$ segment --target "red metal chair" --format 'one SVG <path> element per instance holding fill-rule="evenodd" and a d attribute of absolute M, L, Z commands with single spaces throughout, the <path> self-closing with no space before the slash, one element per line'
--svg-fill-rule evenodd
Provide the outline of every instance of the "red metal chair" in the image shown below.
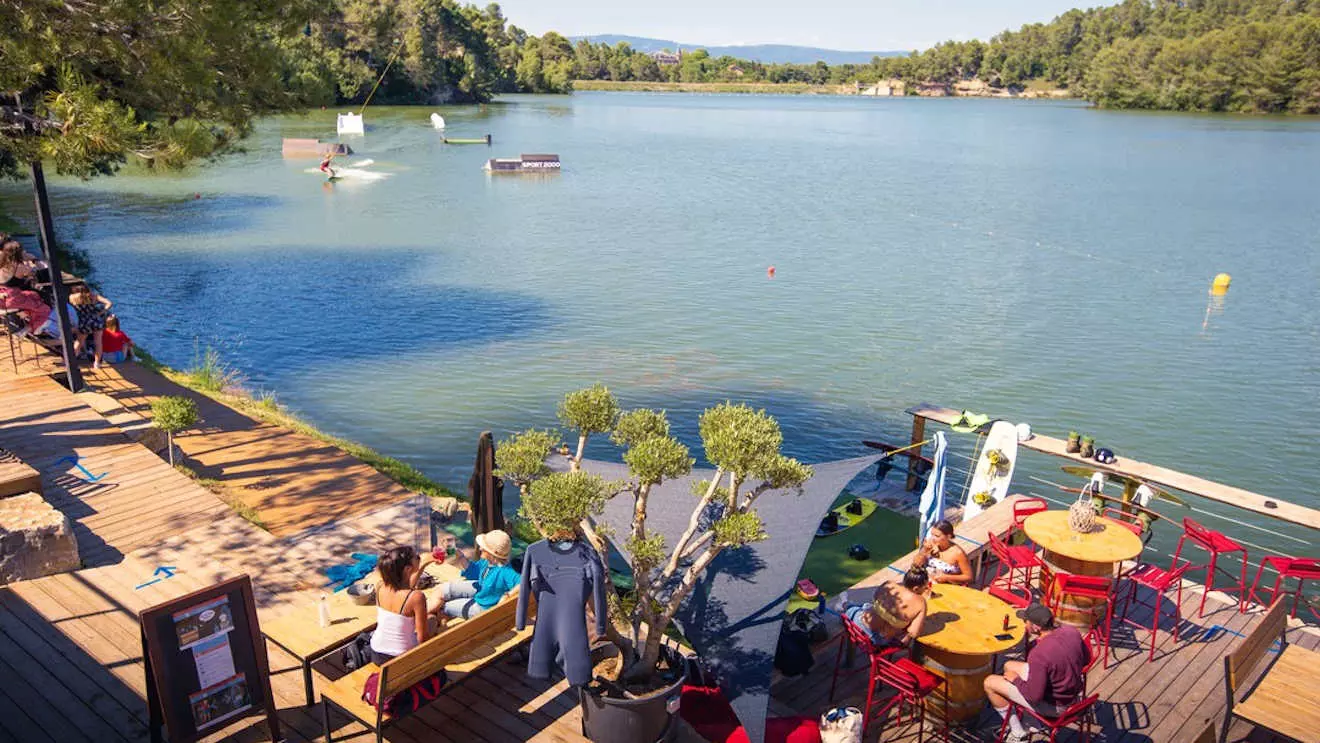
<path fill-rule="evenodd" d="M 1320 560 L 1309 558 L 1295 558 L 1268 556 L 1263 558 L 1257 572 L 1250 591 L 1250 599 L 1264 606 L 1270 606 L 1277 597 L 1284 581 L 1289 578 L 1298 579 L 1297 588 L 1293 593 L 1294 604 L 1291 616 L 1296 617 L 1298 607 L 1302 603 L 1302 590 L 1305 580 L 1320 580 Z M 1269 601 L 1262 601 L 1256 596 L 1263 570 L 1268 566 L 1277 572 L 1277 577 L 1270 591 L 1272 596 Z M 1315 608 L 1308 606 L 1309 611 L 1320 620 L 1320 614 Z"/>
<path fill-rule="evenodd" d="M 1182 580 L 1186 572 L 1195 566 L 1187 564 L 1166 571 L 1154 565 L 1144 564 L 1138 566 L 1127 576 L 1129 591 L 1123 603 L 1123 609 L 1120 615 L 1122 621 L 1133 626 L 1143 627 L 1145 626 L 1127 618 L 1127 613 L 1133 602 L 1152 609 L 1150 654 L 1147 662 L 1153 660 L 1157 638 L 1161 607 L 1167 590 L 1173 586 L 1176 590 L 1176 598 L 1173 603 L 1174 611 L 1173 635 L 1175 642 L 1179 639 L 1179 626 L 1181 622 L 1181 594 Z M 1153 591 L 1155 595 L 1154 605 L 1135 600 L 1137 586 L 1142 586 Z"/>
<path fill-rule="evenodd" d="M 1036 513 L 1047 511 L 1049 507 L 1047 502 L 1043 498 L 1035 497 L 1024 497 L 1013 502 L 1013 517 L 1015 530 L 1022 530 L 1026 518 Z"/>
<path fill-rule="evenodd" d="M 1209 553 L 1209 562 L 1205 565 L 1194 565 L 1191 569 L 1206 569 L 1205 591 L 1202 596 L 1198 616 L 1204 616 L 1204 606 L 1206 598 L 1212 589 L 1217 559 L 1222 555 L 1241 551 L 1242 566 L 1240 579 L 1236 587 L 1220 588 L 1221 591 L 1236 591 L 1239 595 L 1239 611 L 1243 610 L 1248 598 L 1247 572 L 1248 566 L 1248 554 L 1246 548 L 1221 533 L 1208 529 L 1190 518 L 1184 518 L 1184 534 L 1179 540 L 1174 555 L 1174 565 L 1179 560 L 1184 543 L 1188 541 Z"/>
<path fill-rule="evenodd" d="M 895 691 L 895 696 L 883 704 L 877 712 L 877 717 L 894 709 L 898 709 L 898 715 L 886 722 L 887 728 L 913 720 L 917 723 L 918 734 L 917 743 L 921 743 L 925 732 L 926 705 L 924 700 L 932 694 L 938 692 L 944 700 L 948 700 L 948 691 L 945 679 L 931 672 L 908 658 L 892 660 L 881 658 L 879 662 L 877 679 Z M 947 743 L 949 739 L 949 725 L 945 719 L 940 726 L 941 737 Z M 868 696 L 867 709 L 864 714 L 864 733 L 868 724 L 871 702 Z"/>
<path fill-rule="evenodd" d="M 1132 513 L 1125 513 L 1119 509 L 1111 508 L 1103 509 L 1102 516 L 1112 520 L 1131 531 L 1138 537 L 1142 537 L 1144 533 L 1144 527 L 1137 515 Z"/>
<path fill-rule="evenodd" d="M 1089 739 L 1091 726 L 1093 722 L 1093 708 L 1098 700 L 1098 694 L 1093 694 L 1073 704 L 1056 717 L 1050 717 L 1029 708 L 1024 708 L 1015 704 L 1011 705 L 1010 711 L 1029 715 L 1042 723 L 1050 732 L 1049 742 L 1054 743 L 1060 731 L 1077 724 L 1081 743 L 1086 743 Z M 1003 742 L 1009 729 L 1009 716 L 1005 716 L 999 730 L 997 741 Z"/>
<path fill-rule="evenodd" d="M 997 559 L 998 567 L 994 578 L 983 583 L 990 587 L 1003 580 L 1007 591 L 1018 595 L 1029 602 L 1032 597 L 1032 587 L 1034 571 L 1044 568 L 1044 563 L 1035 553 L 1033 549 L 1027 546 L 1013 546 L 1007 544 L 993 533 L 988 533 L 988 541 L 991 550 Z"/>
<path fill-rule="evenodd" d="M 1024 609 L 1029 606 L 1031 602 L 1029 597 L 1023 597 L 1005 588 L 992 583 L 986 590 L 992 596 L 1008 604 L 1016 609 Z"/>
<path fill-rule="evenodd" d="M 829 700 L 833 702 L 839 675 L 849 676 L 864 671 L 868 672 L 866 705 L 864 709 L 864 725 L 869 722 L 870 709 L 874 699 L 876 683 L 883 680 L 880 663 L 902 650 L 896 647 L 876 648 L 871 641 L 869 635 L 846 617 L 841 617 L 844 630 L 841 634 L 834 672 L 830 689 Z M 853 669 L 842 669 L 844 648 L 851 645 L 866 653 L 869 660 L 869 665 Z"/>
<path fill-rule="evenodd" d="M 1092 599 L 1103 601 L 1103 615 L 1097 620 L 1093 613 L 1091 629 L 1088 633 L 1088 641 L 1093 633 L 1103 645 L 1103 656 L 1104 668 L 1108 668 L 1109 650 L 1109 640 L 1112 628 L 1113 607 L 1112 603 L 1113 581 L 1107 577 L 1057 573 L 1051 587 L 1044 597 L 1046 606 L 1051 609 L 1056 617 L 1060 617 L 1065 597 L 1070 596 Z M 1097 658 L 1093 657 L 1087 669 L 1093 665 Z"/>

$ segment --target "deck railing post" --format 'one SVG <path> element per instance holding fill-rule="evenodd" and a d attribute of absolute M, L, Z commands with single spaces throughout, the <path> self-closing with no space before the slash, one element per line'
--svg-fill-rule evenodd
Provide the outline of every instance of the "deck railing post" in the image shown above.
<path fill-rule="evenodd" d="M 55 241 L 44 172 L 40 160 L 33 160 L 30 164 L 30 171 L 33 183 L 34 200 L 38 219 L 40 244 L 49 269 L 54 307 L 53 308 L 60 334 L 60 341 L 68 386 L 71 392 L 83 390 L 84 384 L 73 348 L 74 333 L 67 314 L 68 295 L 63 278 L 63 267 L 59 249 Z"/>

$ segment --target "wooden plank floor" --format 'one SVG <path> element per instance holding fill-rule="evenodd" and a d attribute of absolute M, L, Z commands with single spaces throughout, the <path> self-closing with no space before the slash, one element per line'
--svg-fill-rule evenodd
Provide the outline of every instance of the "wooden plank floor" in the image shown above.
<path fill-rule="evenodd" d="M 30 339 L 13 339 L 13 354 L 8 340 L 0 340 L 0 382 L 37 377 L 45 377 L 61 371 L 64 367 L 60 356 L 47 350 Z"/>
<path fill-rule="evenodd" d="M 212 521 L 229 513 L 226 505 L 148 449 L 130 440 L 77 397 L 46 376 L 0 382 L 0 445 L 40 472 L 44 498 L 71 518 L 85 567 L 115 562 L 128 552 Z M 81 464 L 95 475 L 106 474 L 99 482 L 89 483 L 73 465 L 59 460 L 77 454 Z"/>
<path fill-rule="evenodd" d="M 1258 621 L 1260 606 L 1247 614 L 1237 614 L 1230 600 L 1212 592 L 1203 618 L 1195 616 L 1202 588 L 1189 583 L 1184 587 L 1179 641 L 1173 641 L 1171 615 L 1162 620 L 1154 662 L 1148 662 L 1150 630 L 1116 623 L 1113 655 L 1108 669 L 1097 666 L 1088 678 L 1088 690 L 1101 695 L 1096 715 L 1100 730 L 1095 740 L 1128 743 L 1190 743 L 1209 721 L 1221 725 L 1224 711 L 1222 659 Z M 831 706 L 829 695 L 838 645 L 833 639 L 817 648 L 815 665 L 810 673 L 794 678 L 778 677 L 772 686 L 772 715 L 817 714 Z M 953 730 L 951 741 L 994 740 L 1000 719 L 987 707 L 974 727 Z M 865 700 L 864 672 L 840 679 L 834 703 L 861 707 Z M 915 741 L 916 724 L 895 725 L 883 720 L 868 731 L 867 741 Z M 1320 648 L 1320 631 L 1294 623 L 1288 639 L 1306 648 Z M 1231 728 L 1230 740 L 1273 741 L 1274 737 L 1240 723 Z M 1152 614 L 1149 608 L 1134 604 L 1129 611 L 1130 620 L 1149 628 Z M 1171 591 L 1163 606 L 1170 615 L 1174 596 Z M 1138 592 L 1138 599 L 1149 604 L 1154 595 Z M 861 657 L 851 667 L 860 667 Z"/>
<path fill-rule="evenodd" d="M 218 481 L 250 507 L 256 509 L 264 525 L 272 534 L 283 536 L 326 525 L 411 498 L 406 489 L 340 449 L 313 438 L 257 420 L 178 385 L 144 367 L 131 363 L 106 368 L 86 378 L 93 389 L 109 395 L 128 409 L 149 420 L 151 399 L 163 395 L 181 395 L 196 400 L 202 420 L 200 427 L 175 438 L 188 463 L 201 476 Z"/>

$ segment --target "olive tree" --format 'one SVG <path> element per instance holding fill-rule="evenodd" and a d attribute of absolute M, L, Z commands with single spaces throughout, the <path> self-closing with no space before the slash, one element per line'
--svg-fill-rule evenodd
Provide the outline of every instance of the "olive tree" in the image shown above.
<path fill-rule="evenodd" d="M 614 396 L 602 384 L 567 395 L 558 410 L 562 422 L 580 436 L 570 471 L 551 473 L 544 463 L 556 443 L 545 431 L 530 430 L 516 435 L 496 448 L 499 474 L 518 482 L 523 494 L 523 513 L 546 537 L 570 532 L 583 537 L 607 560 L 606 535 L 596 520 L 611 497 L 631 497 L 633 508 L 628 534 L 621 537 L 635 579 L 635 600 L 627 611 L 611 594 L 609 639 L 621 648 L 625 661 L 624 678 L 644 683 L 657 669 L 663 637 L 683 603 L 718 556 L 726 550 L 741 548 L 766 538 L 756 506 L 761 495 L 772 490 L 797 490 L 812 476 L 812 468 L 782 454 L 782 433 L 776 419 L 744 404 L 722 403 L 702 412 L 698 425 L 706 459 L 716 468 L 712 478 L 696 483 L 692 495 L 696 502 L 652 504 L 656 485 L 691 474 L 695 462 L 687 447 L 673 437 L 665 411 L 640 409 L 622 412 Z M 580 470 L 582 453 L 590 436 L 606 433 L 620 450 L 629 475 L 625 481 L 613 482 Z M 647 528 L 647 514 L 652 507 L 691 509 L 687 527 L 674 543 Z"/>
<path fill-rule="evenodd" d="M 200 418 L 195 400 L 179 396 L 166 396 L 151 400 L 151 407 L 154 426 L 166 432 L 170 465 L 174 465 L 174 448 L 173 439 L 174 435 L 196 424 Z"/>

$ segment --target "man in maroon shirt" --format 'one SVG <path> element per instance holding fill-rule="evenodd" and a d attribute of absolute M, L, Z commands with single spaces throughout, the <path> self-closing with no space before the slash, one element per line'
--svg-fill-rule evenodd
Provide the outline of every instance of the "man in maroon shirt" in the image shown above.
<path fill-rule="evenodd" d="M 1033 604 L 1026 609 L 1017 612 L 1017 616 L 1025 621 L 1028 634 L 1037 638 L 1034 646 L 1028 651 L 1026 662 L 1006 661 L 1003 675 L 989 675 L 984 682 L 984 688 L 993 707 L 1003 717 L 1009 717 L 1010 730 L 1006 743 L 1021 743 L 1027 740 L 1028 734 L 1016 715 L 1009 716 L 1011 703 L 1054 718 L 1082 696 L 1085 686 L 1085 667 L 1089 661 L 1089 651 L 1085 641 L 1077 629 L 1070 626 L 1057 624 L 1051 610 L 1039 604 Z"/>

